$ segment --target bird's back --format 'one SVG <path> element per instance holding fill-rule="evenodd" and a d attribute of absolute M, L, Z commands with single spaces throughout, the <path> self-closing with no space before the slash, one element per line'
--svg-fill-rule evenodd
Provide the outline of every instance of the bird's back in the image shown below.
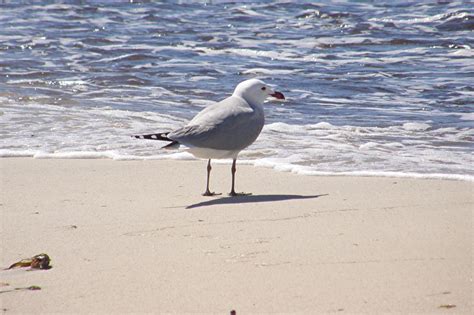
<path fill-rule="evenodd" d="M 168 134 L 169 138 L 180 142 L 190 147 L 207 148 L 217 150 L 240 151 L 254 142 L 262 130 L 264 123 L 264 115 L 262 106 L 250 106 L 243 98 L 232 96 L 224 100 L 209 106 L 195 116 L 187 125 Z"/>

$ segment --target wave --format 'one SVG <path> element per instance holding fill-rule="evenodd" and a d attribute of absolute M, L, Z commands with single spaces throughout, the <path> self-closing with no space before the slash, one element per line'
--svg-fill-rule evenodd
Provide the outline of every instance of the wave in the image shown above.
<path fill-rule="evenodd" d="M 192 4 L 192 11 L 165 2 L 115 3 L 97 8 L 94 2 L 87 6 L 68 4 L 39 5 L 6 3 L 0 13 L 0 43 L 2 78 L 0 87 L 0 155 L 42 158 L 169 159 L 191 159 L 185 152 L 167 153 L 160 151 L 160 143 L 132 141 L 129 135 L 165 131 L 181 126 L 205 106 L 230 94 L 237 83 L 247 77 L 262 76 L 270 84 L 278 86 L 288 98 L 285 104 L 265 103 L 267 123 L 256 143 L 240 154 L 242 162 L 302 174 L 349 174 L 353 176 L 427 176 L 460 177 L 474 175 L 472 160 L 472 145 L 474 138 L 472 107 L 472 43 L 473 15 L 468 4 L 461 1 L 428 3 L 414 2 L 377 3 L 345 0 L 313 4 L 299 2 L 263 3 L 217 1 L 208 5 Z"/>

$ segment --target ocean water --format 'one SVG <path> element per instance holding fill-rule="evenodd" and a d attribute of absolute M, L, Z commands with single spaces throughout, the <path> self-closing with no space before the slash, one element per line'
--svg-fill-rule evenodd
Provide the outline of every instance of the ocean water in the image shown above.
<path fill-rule="evenodd" d="M 324 1 L 315 5 L 288 1 L 252 3 L 222 1 L 163 3 L 145 2 L 68 1 L 45 4 L 41 1 L 21 2 L 1 1 L 0 6 L 0 157 L 27 156 L 39 158 L 184 159 L 193 158 L 184 151 L 160 150 L 161 142 L 132 139 L 129 135 L 168 131 L 183 124 L 207 105 L 229 96 L 240 81 L 256 77 L 276 86 L 288 99 L 284 102 L 265 103 L 266 125 L 258 140 L 240 155 L 239 162 L 303 174 L 404 176 L 474 180 L 474 5 L 460 1 Z"/>

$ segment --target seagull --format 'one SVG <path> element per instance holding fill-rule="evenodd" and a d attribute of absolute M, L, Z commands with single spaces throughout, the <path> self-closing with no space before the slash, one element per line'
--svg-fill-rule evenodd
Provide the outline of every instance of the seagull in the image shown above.
<path fill-rule="evenodd" d="M 209 186 L 212 159 L 233 159 L 231 170 L 233 180 L 229 196 L 247 195 L 249 194 L 235 192 L 235 183 L 236 163 L 239 152 L 253 143 L 259 135 L 264 125 L 264 117 L 263 102 L 270 96 L 282 100 L 286 99 L 282 93 L 274 90 L 262 81 L 257 79 L 249 79 L 238 84 L 231 96 L 221 101 L 208 106 L 200 112 L 184 126 L 170 132 L 132 136 L 139 139 L 161 140 L 171 142 L 162 148 L 176 148 L 181 144 L 186 146 L 191 154 L 198 158 L 207 159 L 207 180 L 206 189 L 202 196 L 212 196 L 217 194 L 210 191 Z"/>

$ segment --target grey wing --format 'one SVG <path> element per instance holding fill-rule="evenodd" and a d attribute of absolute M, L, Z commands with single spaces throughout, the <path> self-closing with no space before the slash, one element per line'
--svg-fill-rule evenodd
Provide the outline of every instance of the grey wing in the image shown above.
<path fill-rule="evenodd" d="M 231 97 L 222 102 L 212 105 L 201 112 L 186 126 L 172 132 L 167 136 L 170 138 L 191 147 L 209 148 L 219 150 L 242 150 L 256 140 L 264 124 L 264 118 L 263 111 L 251 108 L 245 101 Z"/>

